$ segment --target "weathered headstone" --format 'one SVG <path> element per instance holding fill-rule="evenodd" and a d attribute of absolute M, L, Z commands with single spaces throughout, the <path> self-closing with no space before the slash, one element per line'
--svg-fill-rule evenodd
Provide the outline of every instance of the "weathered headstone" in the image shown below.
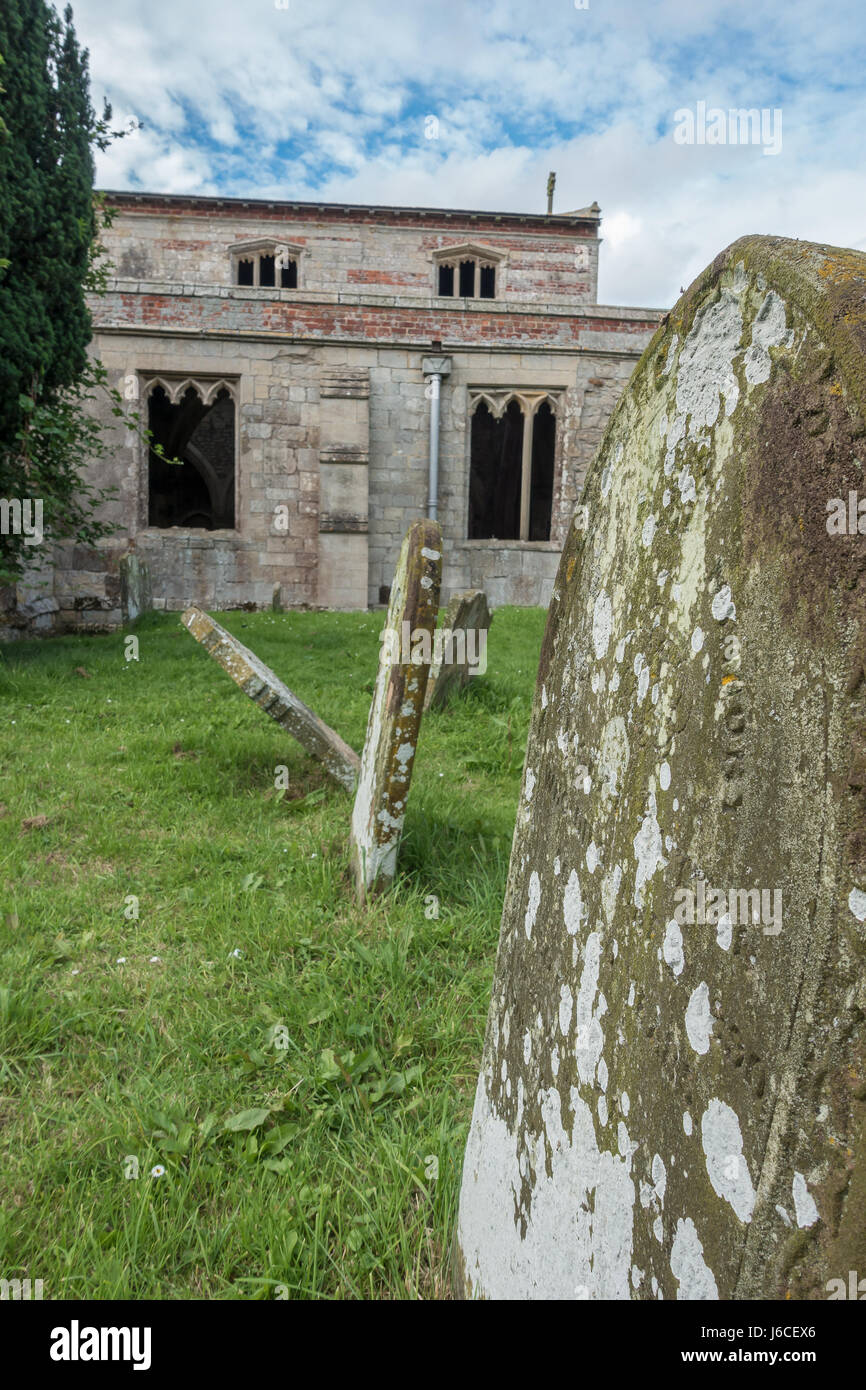
<path fill-rule="evenodd" d="M 183 613 L 181 620 L 191 634 L 249 697 L 304 747 L 305 751 L 322 763 L 331 777 L 351 792 L 355 788 L 360 768 L 359 756 L 247 648 L 207 614 L 194 605 Z"/>
<path fill-rule="evenodd" d="M 394 876 L 422 715 L 440 592 L 442 560 L 441 530 L 436 522 L 425 520 L 413 523 L 404 539 L 394 578 L 382 641 L 377 678 L 369 717 L 358 785 L 353 811 L 351 841 L 353 870 L 359 899 L 387 888 Z"/>
<path fill-rule="evenodd" d="M 723 252 L 681 299 L 646 351 L 608 427 L 586 487 L 589 528 L 572 530 L 562 557 L 540 661 L 485 1047 L 463 1174 L 456 1278 L 466 1296 L 643 1299 L 823 1299 L 866 1266 L 866 540 L 858 530 L 859 498 L 840 535 L 840 500 L 866 489 L 866 255 L 792 241 L 748 237 Z"/>
<path fill-rule="evenodd" d="M 460 690 L 476 674 L 483 674 L 486 669 L 486 651 L 487 637 L 492 618 L 484 591 L 470 590 L 452 597 L 441 627 L 434 635 L 433 657 L 425 697 L 425 709 L 439 707 L 444 704 L 450 692 Z"/>
<path fill-rule="evenodd" d="M 135 551 L 128 551 L 119 561 L 121 604 L 121 614 L 124 623 L 132 623 L 142 614 L 152 610 L 152 599 L 150 573 L 147 565 Z"/>

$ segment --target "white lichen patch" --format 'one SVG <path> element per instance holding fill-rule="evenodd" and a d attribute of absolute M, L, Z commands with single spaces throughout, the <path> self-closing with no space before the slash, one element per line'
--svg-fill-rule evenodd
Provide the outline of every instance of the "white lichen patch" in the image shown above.
<path fill-rule="evenodd" d="M 655 1197 L 663 1208 L 667 1182 L 667 1175 L 664 1162 L 659 1154 L 655 1154 L 652 1161 L 651 1172 Z"/>
<path fill-rule="evenodd" d="M 527 905 L 524 922 L 524 928 L 527 939 L 531 938 L 532 930 L 534 926 L 541 898 L 541 884 L 538 872 L 533 870 L 530 877 Z"/>
<path fill-rule="evenodd" d="M 711 610 L 713 618 L 720 622 L 730 619 L 734 620 L 736 616 L 736 608 L 732 598 L 730 585 L 723 585 L 715 595 L 711 604 Z"/>
<path fill-rule="evenodd" d="M 856 887 L 851 889 L 848 899 L 848 903 L 849 909 L 858 921 L 866 921 L 866 892 Z"/>
<path fill-rule="evenodd" d="M 801 1228 L 809 1227 L 815 1224 L 819 1218 L 818 1208 L 807 1186 L 803 1173 L 795 1172 L 793 1177 L 792 1192 L 797 1225 Z"/>
<path fill-rule="evenodd" d="M 733 925 L 730 915 L 726 912 L 720 918 L 716 928 L 716 941 L 718 946 L 725 951 L 729 950 L 732 942 Z"/>
<path fill-rule="evenodd" d="M 630 757 L 630 745 L 625 722 L 618 714 L 608 721 L 603 731 L 598 761 L 600 775 L 606 794 L 610 797 L 615 797 L 624 780 Z"/>
<path fill-rule="evenodd" d="M 597 596 L 594 607 L 593 614 L 592 641 L 597 660 L 603 658 L 607 651 L 611 636 L 612 628 L 612 610 L 611 601 L 607 593 L 602 590 Z"/>
<path fill-rule="evenodd" d="M 575 1052 L 580 1080 L 585 1085 L 593 1085 L 597 1065 L 602 1053 L 604 1039 L 599 1020 L 601 1011 L 593 1008 L 598 985 L 601 940 L 598 932 L 590 932 L 583 953 L 584 960 L 576 1008 L 576 1019 L 577 1031 Z"/>
<path fill-rule="evenodd" d="M 571 1024 L 573 1009 L 573 996 L 570 988 L 566 982 L 560 987 L 559 1022 L 560 1031 L 563 1037 L 567 1037 Z"/>
<path fill-rule="evenodd" d="M 775 346 L 789 346 L 793 339 L 793 331 L 787 330 L 786 310 L 784 302 L 776 292 L 771 290 L 765 297 L 752 326 L 752 341 L 744 356 L 745 376 L 749 385 L 761 384 L 769 379 L 773 362 L 768 348 Z"/>
<path fill-rule="evenodd" d="M 662 837 L 654 806 L 648 815 L 644 816 L 641 826 L 633 841 L 634 854 L 637 862 L 633 900 L 636 907 L 643 906 L 643 889 L 658 869 L 667 863 L 662 853 Z"/>
<path fill-rule="evenodd" d="M 676 404 L 678 411 L 688 418 L 689 435 L 693 438 L 716 424 L 723 402 L 725 414 L 732 415 L 739 398 L 739 385 L 734 365 L 743 333 L 743 318 L 738 296 L 733 288 L 724 288 L 716 302 L 698 311 L 679 358 L 677 377 Z"/>
<path fill-rule="evenodd" d="M 682 503 L 693 503 L 697 500 L 696 483 L 690 469 L 686 466 L 682 470 L 677 480 L 677 484 L 681 497 Z"/>
<path fill-rule="evenodd" d="M 714 1021 L 710 1012 L 709 991 L 706 982 L 701 982 L 691 994 L 685 1013 L 685 1024 L 687 1036 L 694 1051 L 701 1055 L 706 1054 L 709 1050 Z"/>
<path fill-rule="evenodd" d="M 583 914 L 583 905 L 579 879 L 575 870 L 571 870 L 563 894 L 563 916 L 567 932 L 573 937 L 579 929 Z"/>
<path fill-rule="evenodd" d="M 719 1296 L 718 1288 L 713 1274 L 704 1261 L 703 1247 L 691 1217 L 678 1220 L 671 1249 L 670 1264 L 671 1271 L 678 1283 L 677 1300 L 717 1300 Z"/>
<path fill-rule="evenodd" d="M 738 1117 L 732 1108 L 714 1097 L 710 1102 L 701 1119 L 701 1139 L 706 1161 L 707 1172 L 715 1192 L 730 1204 L 741 1222 L 751 1222 L 756 1197 L 748 1167 L 743 1152 L 743 1141 Z"/>
<path fill-rule="evenodd" d="M 672 918 L 667 924 L 662 949 L 663 957 L 675 976 L 680 976 L 684 967 L 684 957 L 682 932 L 677 922 Z"/>
<path fill-rule="evenodd" d="M 541 1094 L 542 1129 L 538 1134 L 527 1129 L 516 1136 L 491 1103 L 484 1077 L 479 1082 L 464 1164 L 458 1230 L 458 1239 L 470 1292 L 493 1300 L 525 1299 L 543 1271 L 544 1297 L 556 1299 L 628 1300 L 632 1260 L 634 1191 L 630 1153 L 623 1156 L 599 1149 L 594 1114 L 575 1087 L 570 1090 L 571 1132 L 563 1127 L 560 1093 L 552 1089 Z M 522 1211 L 520 1154 L 524 1152 L 536 1176 L 529 1211 Z M 506 1219 L 491 1223 L 490 1213 L 507 1213 Z M 521 1234 L 520 1215 L 526 1220 L 525 1234 Z"/>

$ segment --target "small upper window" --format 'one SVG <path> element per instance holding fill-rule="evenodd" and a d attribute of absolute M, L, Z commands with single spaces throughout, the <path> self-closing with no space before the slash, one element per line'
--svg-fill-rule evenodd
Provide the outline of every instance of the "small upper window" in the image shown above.
<path fill-rule="evenodd" d="M 302 248 L 272 241 L 263 241 L 235 246 L 232 250 L 233 283 L 239 286 L 267 288 L 297 289 L 299 281 L 298 270 Z"/>
<path fill-rule="evenodd" d="M 466 244 L 459 246 L 442 248 L 434 253 L 435 279 L 435 293 L 442 297 L 477 298 L 493 299 L 502 296 L 502 272 L 505 255 L 488 247 Z"/>

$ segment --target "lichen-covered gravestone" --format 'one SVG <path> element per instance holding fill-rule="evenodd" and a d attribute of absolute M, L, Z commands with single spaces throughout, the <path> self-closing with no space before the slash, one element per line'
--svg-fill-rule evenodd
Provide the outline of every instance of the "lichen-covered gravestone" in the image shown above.
<path fill-rule="evenodd" d="M 304 747 L 305 751 L 322 763 L 331 777 L 350 792 L 356 787 L 360 765 L 359 756 L 247 648 L 207 614 L 194 605 L 183 613 L 181 620 L 191 634 L 249 697 Z"/>
<path fill-rule="evenodd" d="M 434 636 L 434 650 L 425 699 L 425 709 L 442 707 L 451 692 L 461 690 L 474 675 L 483 674 L 486 669 L 486 648 L 488 632 L 492 619 L 485 593 L 479 590 L 471 590 L 452 596 L 442 626 Z"/>
<path fill-rule="evenodd" d="M 466 1296 L 614 1299 L 824 1299 L 866 1268 L 866 536 L 858 534 L 859 497 L 866 493 L 866 255 L 796 242 L 748 237 L 722 253 L 681 299 L 646 351 L 609 425 L 587 483 L 588 529 L 573 529 L 563 553 L 541 656 L 483 1060 L 463 1173 L 456 1278 Z"/>
<path fill-rule="evenodd" d="M 432 637 L 436 624 L 441 580 L 442 556 L 441 530 L 436 522 L 426 520 L 413 523 L 404 539 L 391 590 L 390 601 L 382 639 L 378 672 L 370 711 L 352 820 L 351 847 L 353 870 L 359 900 L 387 888 L 394 876 L 429 674 Z"/>
<path fill-rule="evenodd" d="M 135 551 L 130 551 L 121 557 L 119 564 L 121 595 L 121 610 L 124 623 L 133 623 L 144 613 L 152 610 L 152 598 L 150 574 L 147 564 L 141 559 Z"/>

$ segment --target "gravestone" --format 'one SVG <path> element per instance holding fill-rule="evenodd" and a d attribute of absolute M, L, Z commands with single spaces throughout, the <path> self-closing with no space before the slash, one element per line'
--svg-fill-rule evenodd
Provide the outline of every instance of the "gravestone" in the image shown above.
<path fill-rule="evenodd" d="M 134 622 L 141 614 L 152 610 L 152 598 L 150 574 L 147 564 L 138 555 L 135 551 L 129 551 L 121 557 L 119 564 L 122 620 L 126 624 Z"/>
<path fill-rule="evenodd" d="M 305 751 L 322 763 L 331 777 L 350 792 L 354 790 L 360 767 L 359 756 L 247 648 L 207 614 L 194 605 L 183 613 L 181 620 L 191 634 L 251 699 L 302 745 Z"/>
<path fill-rule="evenodd" d="M 822 1299 L 866 1264 L 866 542 L 857 525 L 866 488 L 866 255 L 807 243 L 756 237 L 735 242 L 698 278 L 658 329 L 609 424 L 586 484 L 589 528 L 573 527 L 562 556 L 540 660 L 481 1072 L 465 1158 L 458 1226 L 456 1282 L 466 1297 L 608 1299 Z"/>
<path fill-rule="evenodd" d="M 483 674 L 486 669 L 486 652 L 487 638 L 492 618 L 484 591 L 470 590 L 452 597 L 442 625 L 434 635 L 433 657 L 425 697 L 425 709 L 441 707 L 445 703 L 450 692 L 462 689 L 475 674 Z"/>
<path fill-rule="evenodd" d="M 394 876 L 424 704 L 438 610 L 442 562 L 441 530 L 435 521 L 425 520 L 413 523 L 404 539 L 392 586 L 389 606 L 383 631 L 379 667 L 369 718 L 352 820 L 351 847 L 353 870 L 359 900 L 388 887 Z"/>

